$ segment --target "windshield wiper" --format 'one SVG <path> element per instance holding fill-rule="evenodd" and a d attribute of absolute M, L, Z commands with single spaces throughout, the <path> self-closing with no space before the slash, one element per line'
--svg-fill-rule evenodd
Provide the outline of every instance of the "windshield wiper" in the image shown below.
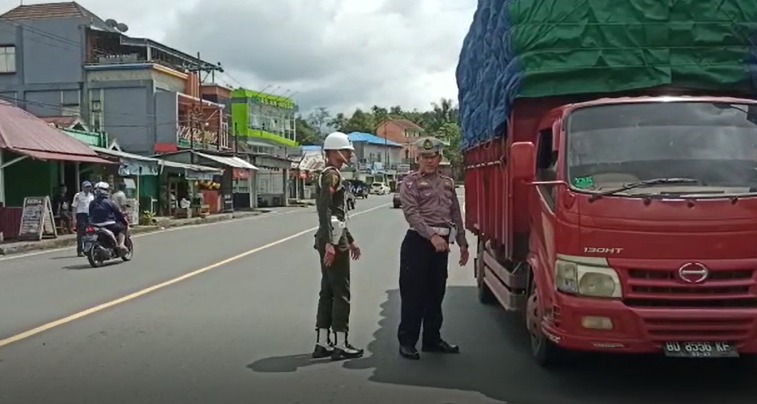
<path fill-rule="evenodd" d="M 629 190 L 642 187 L 669 184 L 685 184 L 700 183 L 700 180 L 691 178 L 654 178 L 656 179 L 651 179 L 627 184 L 621 187 L 600 192 L 594 194 L 589 198 L 589 202 L 592 202 L 604 196 L 608 196 Z"/>

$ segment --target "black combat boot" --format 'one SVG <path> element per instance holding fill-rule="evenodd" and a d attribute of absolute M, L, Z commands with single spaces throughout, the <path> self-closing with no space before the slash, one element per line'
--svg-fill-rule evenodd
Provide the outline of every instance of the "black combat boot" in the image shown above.
<path fill-rule="evenodd" d="M 362 357 L 364 353 L 363 349 L 356 348 L 351 345 L 348 341 L 348 334 L 345 332 L 335 332 L 334 343 L 334 348 L 331 357 L 332 360 L 353 359 Z"/>
<path fill-rule="evenodd" d="M 332 355 L 334 350 L 332 342 L 330 338 L 328 329 L 316 329 L 317 336 L 315 348 L 312 354 L 312 358 L 319 359 L 328 357 Z"/>

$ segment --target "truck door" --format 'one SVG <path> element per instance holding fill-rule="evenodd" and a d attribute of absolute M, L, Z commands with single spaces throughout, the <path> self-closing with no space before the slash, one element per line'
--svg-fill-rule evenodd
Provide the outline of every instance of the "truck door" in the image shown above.
<path fill-rule="evenodd" d="M 536 192 L 531 194 L 538 200 L 531 200 L 533 206 L 538 208 L 533 214 L 533 224 L 531 230 L 531 237 L 536 237 L 537 251 L 532 251 L 538 255 L 547 254 L 540 258 L 549 260 L 554 253 L 554 222 L 558 185 L 537 185 Z M 557 179 L 558 164 L 558 152 L 554 142 L 555 138 L 552 126 L 539 130 L 537 142 L 536 175 L 538 181 L 553 181 Z"/>

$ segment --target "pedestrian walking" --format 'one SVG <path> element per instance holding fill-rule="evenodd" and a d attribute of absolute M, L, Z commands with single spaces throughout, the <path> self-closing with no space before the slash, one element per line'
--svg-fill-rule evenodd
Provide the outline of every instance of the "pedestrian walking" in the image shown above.
<path fill-rule="evenodd" d="M 84 181 L 82 184 L 81 191 L 74 195 L 72 203 L 72 208 L 75 213 L 75 221 L 74 225 L 77 232 L 77 256 L 81 257 L 84 256 L 83 249 L 83 238 L 85 234 L 86 228 L 89 222 L 89 208 L 90 204 L 94 199 L 94 195 L 92 192 L 92 184 L 88 181 Z"/>
<path fill-rule="evenodd" d="M 317 206 L 319 225 L 315 238 L 315 248 L 320 255 L 321 281 L 316 320 L 316 344 L 312 357 L 317 358 L 329 357 L 333 360 L 357 358 L 363 356 L 363 349 L 354 348 L 349 342 L 350 288 L 350 259 L 360 259 L 361 252 L 348 228 L 349 220 L 346 207 L 346 189 L 339 170 L 351 161 L 354 149 L 347 135 L 338 131 L 325 137 L 323 145 L 326 163 L 317 183 Z"/>
<path fill-rule="evenodd" d="M 439 167 L 442 157 L 443 143 L 436 138 L 425 138 L 416 142 L 419 170 L 404 177 L 400 192 L 401 208 L 410 227 L 402 241 L 400 253 L 400 272 L 401 320 L 398 330 L 399 352 L 402 357 L 410 359 L 421 359 L 416 346 L 422 331 L 422 352 L 459 353 L 459 347 L 448 343 L 440 336 L 443 319 L 442 304 L 446 288 L 450 243 L 458 242 L 460 250 L 460 265 L 464 266 L 469 259 L 468 244 L 464 232 L 461 209 L 456 194 L 454 180 L 439 173 Z"/>

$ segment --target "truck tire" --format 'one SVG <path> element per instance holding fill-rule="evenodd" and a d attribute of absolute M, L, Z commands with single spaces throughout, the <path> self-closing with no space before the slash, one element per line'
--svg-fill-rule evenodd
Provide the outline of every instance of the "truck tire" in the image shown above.
<path fill-rule="evenodd" d="M 484 281 L 484 263 L 482 255 L 484 251 L 479 248 L 479 256 L 475 260 L 474 266 L 476 270 L 478 299 L 481 304 L 488 305 L 492 305 L 498 302 L 492 291 Z"/>
<path fill-rule="evenodd" d="M 526 306 L 526 312 L 524 316 L 526 329 L 529 335 L 532 355 L 538 364 L 543 367 L 548 368 L 559 364 L 565 359 L 565 351 L 553 342 L 542 332 L 540 323 L 542 317 L 541 308 L 539 304 L 536 281 L 532 279 L 530 282 L 528 302 Z"/>

